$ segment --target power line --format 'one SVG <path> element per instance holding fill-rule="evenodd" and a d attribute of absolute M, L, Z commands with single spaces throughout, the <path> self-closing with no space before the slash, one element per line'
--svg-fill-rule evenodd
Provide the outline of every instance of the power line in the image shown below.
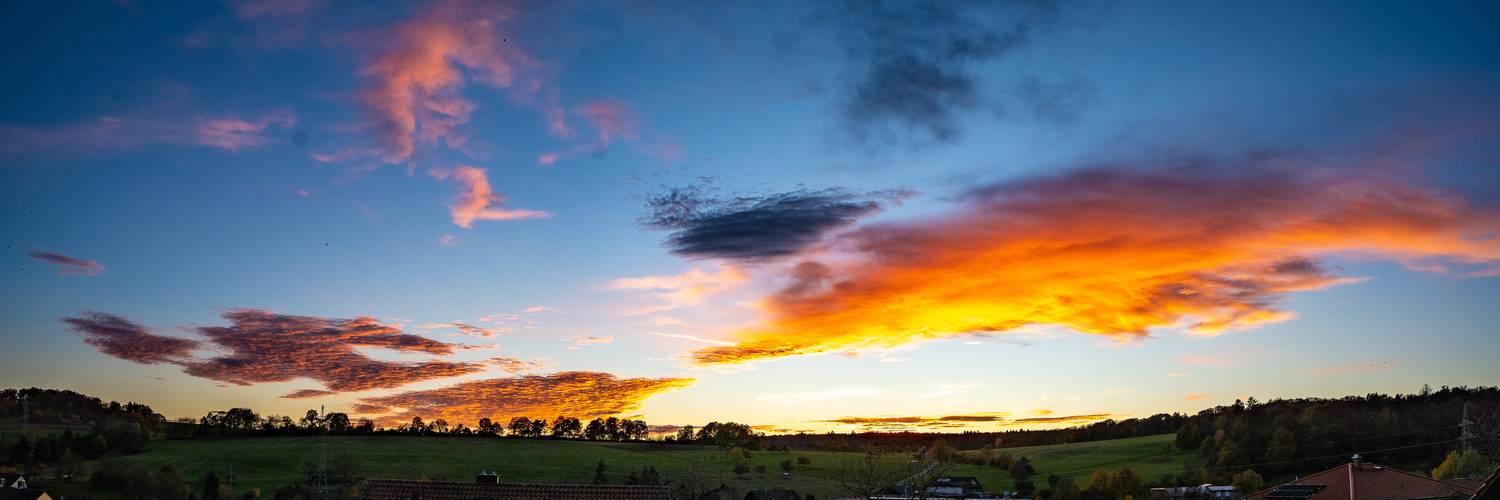
<path fill-rule="evenodd" d="M 1185 472 L 1236 469 L 1270 465 L 1297 463 L 1318 460 L 1323 460 L 1348 457 L 1355 453 L 1364 454 L 1371 454 L 1430 446 L 1455 442 L 1462 438 L 1455 438 L 1446 440 L 1365 451 L 1353 450 L 1345 453 L 1312 457 L 1305 457 L 1297 459 L 1225 466 L 1194 468 L 1184 468 L 1173 472 Z M 1038 474 L 1043 473 L 1051 474 L 1065 477 L 1092 469 L 1097 469 L 1103 465 L 1111 465 L 1125 463 L 1135 463 L 1140 458 L 1113 462 L 1055 472 L 1043 471 L 1038 471 Z"/>

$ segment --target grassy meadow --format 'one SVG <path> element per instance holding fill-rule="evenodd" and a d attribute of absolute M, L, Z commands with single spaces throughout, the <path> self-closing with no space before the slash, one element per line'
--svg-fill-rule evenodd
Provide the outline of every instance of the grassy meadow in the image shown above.
<path fill-rule="evenodd" d="M 784 452 L 753 451 L 749 460 L 752 472 L 736 478 L 727 452 L 711 446 L 697 446 L 552 440 L 395 436 L 342 436 L 325 438 L 329 462 L 342 453 L 353 457 L 358 476 L 370 478 L 424 478 L 469 482 L 479 470 L 496 470 L 506 482 L 591 482 L 597 461 L 604 461 L 610 482 L 621 483 L 631 470 L 652 466 L 666 479 L 675 480 L 690 474 L 709 485 L 730 484 L 742 490 L 778 486 L 831 499 L 841 494 L 838 478 L 861 459 L 858 453 L 796 451 Z M 122 459 L 154 469 L 169 463 L 193 482 L 211 470 L 223 477 L 232 469 L 237 490 L 260 488 L 264 495 L 301 478 L 305 465 L 317 461 L 324 442 L 315 437 L 201 439 L 152 442 L 149 451 Z M 1036 469 L 1036 484 L 1043 486 L 1048 473 L 1085 480 L 1096 468 L 1130 466 L 1149 478 L 1181 470 L 1188 454 L 1171 448 L 1172 434 L 1096 442 L 1001 449 L 997 452 L 1029 457 Z M 992 492 L 1012 487 L 1010 473 L 997 468 L 957 464 L 947 474 L 975 476 Z M 808 457 L 810 464 L 796 466 L 790 479 L 781 478 L 780 461 Z M 911 457 L 903 453 L 882 456 L 890 468 L 902 468 Z M 754 465 L 765 466 L 764 476 L 753 472 Z"/>

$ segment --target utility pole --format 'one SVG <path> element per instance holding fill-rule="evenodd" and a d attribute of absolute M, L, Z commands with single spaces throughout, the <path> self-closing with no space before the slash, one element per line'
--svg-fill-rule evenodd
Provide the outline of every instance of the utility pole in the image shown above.
<path fill-rule="evenodd" d="M 22 418 L 22 431 L 23 435 L 30 436 L 29 429 L 29 398 L 22 392 L 18 391 L 17 397 L 21 402 L 23 407 Z"/>
<path fill-rule="evenodd" d="M 320 405 L 319 419 L 320 425 L 320 464 L 317 479 L 320 496 L 324 493 L 326 489 L 328 470 L 327 472 L 326 459 L 327 430 L 326 425 L 326 406 Z"/>
<path fill-rule="evenodd" d="M 1463 408 L 1462 418 L 1460 423 L 1461 431 L 1460 439 L 1462 443 L 1463 450 L 1467 452 L 1472 450 L 1472 441 L 1477 437 L 1472 428 L 1474 423 L 1470 420 L 1469 413 L 1469 403 L 1465 402 Z"/>

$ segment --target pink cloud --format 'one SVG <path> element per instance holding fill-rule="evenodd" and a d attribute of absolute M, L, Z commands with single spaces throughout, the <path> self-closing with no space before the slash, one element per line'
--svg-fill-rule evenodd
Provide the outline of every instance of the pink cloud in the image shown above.
<path fill-rule="evenodd" d="M 475 220 L 512 220 L 550 217 L 551 213 L 544 211 L 502 208 L 506 198 L 494 192 L 489 183 L 485 169 L 468 166 L 460 166 L 450 170 L 435 170 L 431 173 L 440 180 L 453 179 L 464 186 L 449 207 L 453 223 L 464 228 L 471 228 Z"/>
<path fill-rule="evenodd" d="M 0 125 L 0 150 L 9 151 L 43 150 L 88 152 L 130 150 L 152 145 L 166 144 L 171 145 L 188 144 L 212 147 L 234 152 L 261 147 L 274 142 L 274 138 L 265 134 L 270 128 L 285 129 L 295 124 L 298 118 L 289 111 L 277 110 L 251 120 L 233 116 L 202 116 L 191 123 L 170 118 L 103 116 L 95 119 L 54 127 L 29 127 L 13 125 Z"/>
<path fill-rule="evenodd" d="M 41 251 L 32 251 L 28 254 L 33 258 L 57 265 L 59 276 L 96 276 L 105 272 L 105 266 L 96 261 L 76 258 L 56 253 Z"/>
<path fill-rule="evenodd" d="M 270 141 L 264 134 L 272 125 L 283 129 L 293 126 L 297 121 L 297 117 L 286 110 L 274 112 L 253 121 L 232 117 L 205 118 L 199 120 L 195 127 L 195 143 L 232 151 L 263 146 Z"/>
<path fill-rule="evenodd" d="M 361 98 L 376 121 L 386 162 L 397 163 L 409 160 L 419 143 L 436 143 L 440 138 L 448 147 L 463 148 L 469 138 L 456 129 L 467 122 L 477 105 L 460 95 L 467 79 L 494 88 L 513 87 L 521 68 L 535 66 L 535 61 L 508 39 L 506 27 L 515 17 L 515 10 L 504 4 L 454 1 L 438 3 L 416 18 L 392 28 L 380 39 L 386 43 L 380 54 L 360 72 L 373 81 Z"/>
<path fill-rule="evenodd" d="M 362 349 L 378 349 L 446 357 L 467 346 L 436 341 L 401 331 L 396 325 L 386 324 L 369 317 L 346 319 L 288 315 L 253 309 L 232 309 L 222 314 L 230 326 L 201 326 L 194 329 L 203 341 L 159 335 L 124 318 L 108 314 L 93 312 L 62 319 L 89 344 L 108 355 L 143 364 L 168 364 L 182 366 L 185 373 L 196 377 L 242 386 L 306 379 L 321 382 L 327 392 L 347 392 L 396 387 L 426 380 L 459 376 L 483 371 L 484 364 L 435 360 L 400 362 L 375 359 L 363 354 Z M 213 348 L 211 357 L 194 355 L 200 347 Z M 311 389 L 294 392 L 285 397 L 310 397 Z"/>
<path fill-rule="evenodd" d="M 651 156 L 671 160 L 681 154 L 677 147 L 671 144 L 645 144 L 640 140 L 639 126 L 632 114 L 623 103 L 611 100 L 597 100 L 582 104 L 574 108 L 573 113 L 582 118 L 594 133 L 593 139 L 586 142 L 578 143 L 564 150 L 548 152 L 538 156 L 537 161 L 539 165 L 552 165 L 564 159 L 605 151 L 617 142 L 627 143 L 640 152 Z M 564 138 L 573 138 L 571 130 L 564 129 L 567 134 L 554 134 Z"/>

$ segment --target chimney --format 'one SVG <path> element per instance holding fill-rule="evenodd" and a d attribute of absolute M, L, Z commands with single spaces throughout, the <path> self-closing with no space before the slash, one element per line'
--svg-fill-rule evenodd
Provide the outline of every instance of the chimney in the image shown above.
<path fill-rule="evenodd" d="M 1358 453 L 1352 456 L 1351 460 L 1353 467 L 1357 469 L 1360 468 L 1362 462 L 1362 458 Z"/>
<path fill-rule="evenodd" d="M 476 483 L 481 484 L 498 484 L 498 474 L 495 472 L 486 472 L 482 471 L 476 475 Z"/>

